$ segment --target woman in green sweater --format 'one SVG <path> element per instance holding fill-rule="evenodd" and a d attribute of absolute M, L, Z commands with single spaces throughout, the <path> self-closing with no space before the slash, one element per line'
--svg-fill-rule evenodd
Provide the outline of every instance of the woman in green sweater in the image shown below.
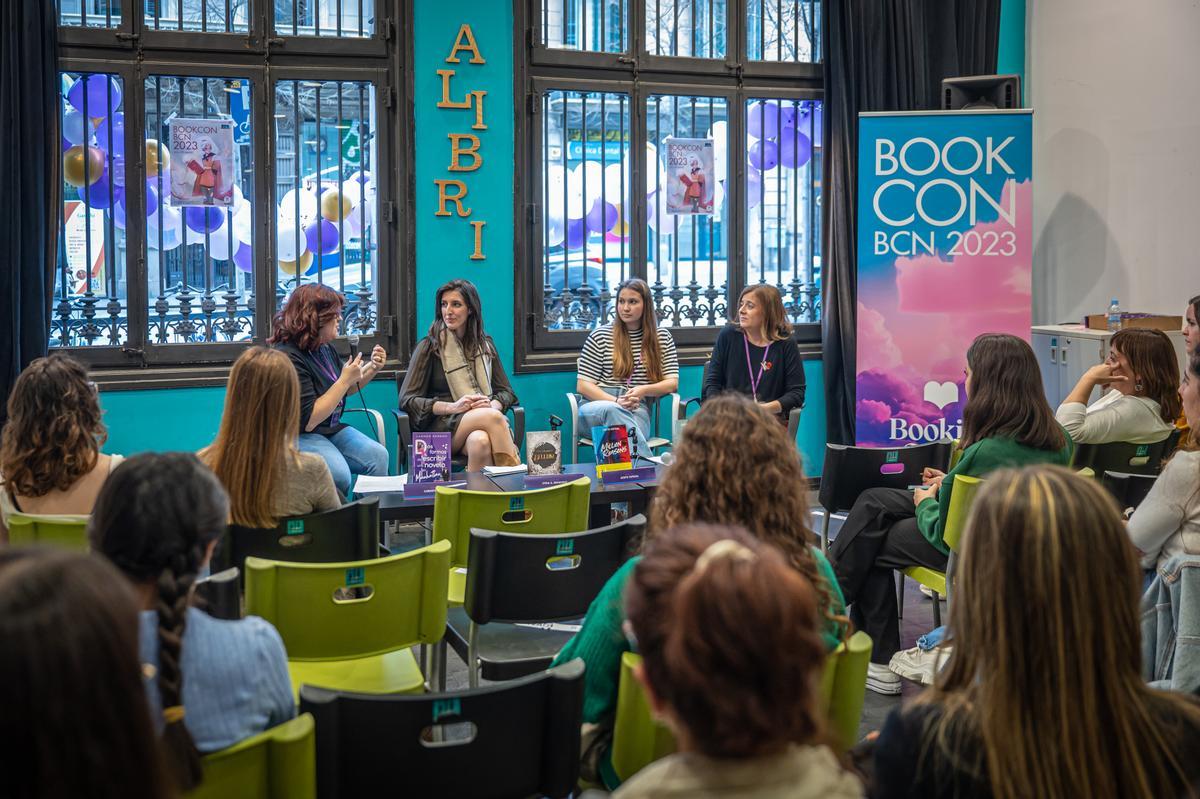
<path fill-rule="evenodd" d="M 822 615 L 822 639 L 828 651 L 836 647 L 846 632 L 845 604 L 831 566 L 819 550 L 813 547 L 814 535 L 808 526 L 807 487 L 797 450 L 773 416 L 747 397 L 728 393 L 708 401 L 689 422 L 675 448 L 675 460 L 656 491 L 647 535 L 689 522 L 741 525 L 757 538 L 778 547 L 793 568 L 812 583 L 817 592 Z M 558 655 L 554 665 L 579 657 L 585 660 L 583 778 L 614 788 L 619 784 L 611 765 L 609 747 L 617 698 L 621 656 L 631 648 L 622 629 L 626 617 L 622 592 L 639 558 L 635 557 L 616 572 L 592 603 L 581 628 Z"/>
<path fill-rule="evenodd" d="M 854 504 L 830 549 L 837 578 L 851 607 L 851 617 L 856 629 L 865 630 L 875 641 L 866 686 L 878 694 L 900 694 L 900 679 L 887 665 L 900 646 L 899 623 L 894 571 L 916 565 L 944 571 L 950 553 L 942 538 L 955 475 L 983 476 L 996 469 L 1038 463 L 1069 464 L 1073 446 L 1068 434 L 1059 426 L 1045 398 L 1038 363 L 1028 343 L 1012 335 L 987 333 L 976 338 L 967 352 L 966 401 L 962 418 L 961 458 L 949 474 L 928 468 L 923 476 L 924 486 L 915 490 L 881 488 L 866 490 Z"/>

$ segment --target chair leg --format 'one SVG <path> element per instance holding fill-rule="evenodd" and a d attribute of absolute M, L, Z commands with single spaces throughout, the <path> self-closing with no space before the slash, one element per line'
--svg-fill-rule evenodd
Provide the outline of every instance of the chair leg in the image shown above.
<path fill-rule="evenodd" d="M 478 625 L 473 621 L 469 623 L 468 634 L 467 666 L 468 670 L 469 687 L 473 689 L 478 687 L 479 677 L 479 668 L 477 656 L 477 645 Z"/>
<path fill-rule="evenodd" d="M 942 626 L 941 618 L 939 593 L 936 591 L 932 591 L 933 605 L 934 628 Z"/>
<path fill-rule="evenodd" d="M 821 532 L 821 548 L 823 554 L 827 554 L 829 547 L 829 531 L 831 510 L 824 508 L 823 520 Z"/>
<path fill-rule="evenodd" d="M 446 691 L 447 653 L 448 646 L 447 641 L 443 638 L 437 645 L 435 650 L 437 663 L 436 667 L 437 688 L 438 692 L 443 693 Z"/>
<path fill-rule="evenodd" d="M 896 572 L 897 576 L 897 600 L 898 618 L 903 618 L 904 600 L 904 588 L 905 576 L 903 572 Z"/>
<path fill-rule="evenodd" d="M 433 691 L 434 681 L 430 671 L 427 669 L 430 665 L 429 650 L 429 645 L 425 644 L 421 644 L 418 648 L 419 667 L 421 672 L 425 677 L 426 691 Z"/>

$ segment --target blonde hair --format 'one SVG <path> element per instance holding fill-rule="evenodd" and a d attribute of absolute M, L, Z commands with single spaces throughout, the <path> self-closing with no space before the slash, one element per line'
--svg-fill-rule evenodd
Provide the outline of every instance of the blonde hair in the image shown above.
<path fill-rule="evenodd" d="M 630 290 L 637 292 L 641 297 L 643 305 L 642 320 L 642 360 L 649 382 L 660 382 L 663 378 L 663 356 L 657 332 L 657 322 L 652 296 L 648 285 L 644 280 L 633 278 L 623 282 L 617 287 L 616 296 L 618 302 L 621 291 Z M 619 381 L 631 377 L 635 367 L 635 359 L 632 351 L 629 333 L 619 316 L 612 324 L 613 362 L 613 378 Z"/>
<path fill-rule="evenodd" d="M 290 359 L 280 351 L 256 345 L 243 353 L 235 363 L 230 373 L 223 416 L 216 440 L 199 454 L 220 480 L 230 497 L 231 521 L 236 525 L 260 528 L 274 527 L 278 520 L 272 510 L 290 463 L 295 464 L 299 458 L 297 443 L 300 411 L 298 378 Z"/>
<path fill-rule="evenodd" d="M 950 626 L 954 634 L 954 654 L 932 689 L 916 700 L 943 708 L 924 732 L 923 755 L 952 769 L 986 776 L 995 799 L 1077 796 L 1101 799 L 1174 795 L 1187 778 L 1177 753 L 1180 740 L 1200 733 L 1200 709 L 1185 698 L 1150 689 L 1142 679 L 1138 604 L 1141 578 L 1136 556 L 1114 502 L 1098 483 L 1053 465 L 992 472 L 977 498 L 967 523 Z"/>

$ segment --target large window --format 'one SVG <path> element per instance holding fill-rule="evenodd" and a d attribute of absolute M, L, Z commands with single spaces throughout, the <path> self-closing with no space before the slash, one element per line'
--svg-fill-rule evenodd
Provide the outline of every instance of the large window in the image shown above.
<path fill-rule="evenodd" d="M 613 320 L 616 285 L 632 276 L 649 282 L 660 322 L 674 327 L 676 340 L 700 353 L 710 343 L 746 284 L 769 283 L 779 288 L 800 342 L 819 340 L 821 275 L 820 234 L 822 71 L 820 60 L 820 3 L 813 0 L 520 0 L 517 17 L 527 32 L 518 50 L 517 92 L 526 99 L 518 130 L 518 215 L 525 229 L 518 238 L 520 298 L 526 303 L 517 330 L 524 368 L 553 367 L 557 354 L 577 349 L 588 330 Z"/>
<path fill-rule="evenodd" d="M 51 343 L 100 366 L 228 364 L 246 346 L 266 339 L 272 316 L 296 286 L 313 281 L 326 284 L 345 296 L 342 333 L 362 336 L 364 349 L 381 342 L 393 355 L 408 352 L 406 310 L 411 307 L 404 216 L 396 193 L 408 183 L 404 154 L 411 126 L 402 121 L 397 30 L 406 28 L 366 0 L 60 0 L 62 196 Z"/>

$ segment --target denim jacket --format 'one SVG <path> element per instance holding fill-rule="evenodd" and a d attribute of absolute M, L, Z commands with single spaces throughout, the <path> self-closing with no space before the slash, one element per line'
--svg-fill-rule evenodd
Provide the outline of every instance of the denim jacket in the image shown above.
<path fill-rule="evenodd" d="M 1200 693 L 1200 555 L 1179 554 L 1161 564 L 1156 575 L 1141 600 L 1141 634 L 1144 678 L 1156 688 L 1189 693 Z"/>

